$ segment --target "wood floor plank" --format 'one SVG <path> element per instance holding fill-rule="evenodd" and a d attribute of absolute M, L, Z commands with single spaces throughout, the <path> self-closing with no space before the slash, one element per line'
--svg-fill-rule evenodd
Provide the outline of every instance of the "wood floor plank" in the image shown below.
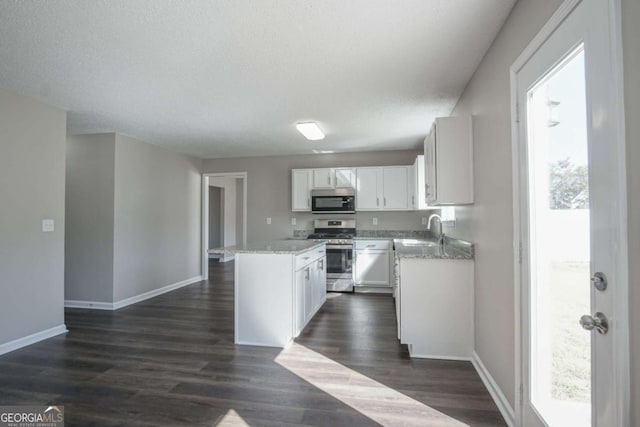
<path fill-rule="evenodd" d="M 503 426 L 504 422 L 474 369 L 468 362 L 410 359 L 406 348 L 397 341 L 394 303 L 390 296 L 333 294 L 292 346 L 285 349 L 233 345 L 234 264 L 211 262 L 209 279 L 116 311 L 65 309 L 65 320 L 70 333 L 0 356 L 0 404 L 64 404 L 67 426 L 209 426 L 222 425 L 281 426 L 461 426 Z"/>

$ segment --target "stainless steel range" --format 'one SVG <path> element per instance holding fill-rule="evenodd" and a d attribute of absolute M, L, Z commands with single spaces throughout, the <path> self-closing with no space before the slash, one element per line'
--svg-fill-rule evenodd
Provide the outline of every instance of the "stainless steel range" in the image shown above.
<path fill-rule="evenodd" d="M 332 220 L 314 220 L 314 233 L 309 235 L 308 239 L 316 241 L 326 241 L 327 263 L 327 291 L 336 292 L 352 292 L 354 289 L 353 266 L 353 240 L 356 230 L 356 219 L 340 220 L 330 219 Z"/>

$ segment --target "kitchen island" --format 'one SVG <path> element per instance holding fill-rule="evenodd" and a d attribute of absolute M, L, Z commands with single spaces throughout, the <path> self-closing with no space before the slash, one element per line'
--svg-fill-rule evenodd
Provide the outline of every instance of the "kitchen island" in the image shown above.
<path fill-rule="evenodd" d="M 324 242 L 316 242 L 305 240 L 278 240 L 266 242 L 250 242 L 245 245 L 234 246 L 209 250 L 209 253 L 235 256 L 235 281 L 234 340 L 236 344 L 276 347 L 285 347 L 300 333 L 326 300 L 326 246 Z"/>

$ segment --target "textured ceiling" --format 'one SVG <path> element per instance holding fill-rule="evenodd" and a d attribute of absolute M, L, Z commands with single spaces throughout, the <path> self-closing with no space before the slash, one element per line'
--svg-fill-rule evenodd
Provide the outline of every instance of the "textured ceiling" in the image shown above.
<path fill-rule="evenodd" d="M 0 85 L 67 109 L 69 133 L 119 132 L 178 151 L 206 158 L 310 153 L 314 150 L 356 151 L 418 148 L 434 117 L 448 115 L 516 0 L 159 0 L 26 0 L 20 1 L 0 0 Z M 306 141 L 293 127 L 297 121 L 317 121 L 327 134 L 323 141 Z"/>

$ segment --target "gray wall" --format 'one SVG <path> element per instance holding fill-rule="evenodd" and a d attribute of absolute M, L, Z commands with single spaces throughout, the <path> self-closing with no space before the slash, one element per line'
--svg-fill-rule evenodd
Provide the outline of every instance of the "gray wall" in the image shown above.
<path fill-rule="evenodd" d="M 223 246 L 222 239 L 222 205 L 223 189 L 219 187 L 209 186 L 209 248 L 211 249 Z"/>
<path fill-rule="evenodd" d="M 222 246 L 231 246 L 236 245 L 236 230 L 237 208 L 236 204 L 237 196 L 237 185 L 236 178 L 230 177 L 209 177 L 209 185 L 223 189 L 223 197 L 222 210 L 223 214 L 222 223 Z"/>
<path fill-rule="evenodd" d="M 118 301 L 197 276 L 201 275 L 201 160 L 174 152 L 125 136 L 117 134 L 115 138 L 114 269 L 114 300 Z"/>
<path fill-rule="evenodd" d="M 67 137 L 66 197 L 65 268 L 65 300 L 113 302 L 113 264 L 114 192 L 115 136 L 111 133 Z"/>
<path fill-rule="evenodd" d="M 242 244 L 244 236 L 244 218 L 243 214 L 244 206 L 244 178 L 237 178 L 236 181 L 236 244 Z"/>
<path fill-rule="evenodd" d="M 0 212 L 0 344 L 64 324 L 63 301 L 64 297 L 65 161 L 66 112 L 0 88 L 0 199 L 3 203 Z M 43 233 L 40 222 L 46 218 L 55 220 L 55 232 Z"/>
<path fill-rule="evenodd" d="M 313 229 L 312 221 L 317 215 L 291 211 L 291 169 L 302 168 L 353 166 L 375 166 L 412 165 L 419 151 L 382 151 L 315 155 L 212 159 L 203 160 L 203 173 L 228 172 L 247 172 L 247 241 L 256 241 L 290 237 L 295 229 Z M 422 229 L 426 226 L 421 225 L 421 217 L 426 216 L 427 212 L 362 212 L 355 215 L 358 227 L 362 229 Z M 372 217 L 378 218 L 378 226 L 372 226 Z M 272 225 L 266 225 L 266 217 L 272 217 Z M 295 216 L 298 225 L 292 226 L 291 220 Z M 448 231 L 456 236 L 456 229 Z M 322 215 L 324 219 L 332 216 Z"/>
<path fill-rule="evenodd" d="M 640 205 L 640 142 L 640 73 L 640 25 L 640 2 L 636 0 L 622 0 L 623 45 L 625 84 L 625 97 L 627 145 L 628 203 L 629 250 L 630 276 L 629 274 L 630 294 L 629 302 L 630 306 L 631 359 L 631 404 L 632 418 L 631 425 L 640 425 L 640 327 L 640 266 L 638 262 L 640 258 L 640 223 L 639 219 Z"/>
<path fill-rule="evenodd" d="M 561 0 L 520 0 L 513 9 L 507 21 L 475 73 L 454 110 L 453 115 L 473 114 L 474 118 L 473 134 L 474 142 L 474 175 L 475 205 L 457 210 L 457 232 L 459 236 L 468 238 L 476 243 L 475 262 L 475 349 L 513 408 L 514 407 L 515 385 L 514 322 L 513 255 L 512 184 L 510 102 L 510 88 L 509 67 L 561 4 Z"/>

